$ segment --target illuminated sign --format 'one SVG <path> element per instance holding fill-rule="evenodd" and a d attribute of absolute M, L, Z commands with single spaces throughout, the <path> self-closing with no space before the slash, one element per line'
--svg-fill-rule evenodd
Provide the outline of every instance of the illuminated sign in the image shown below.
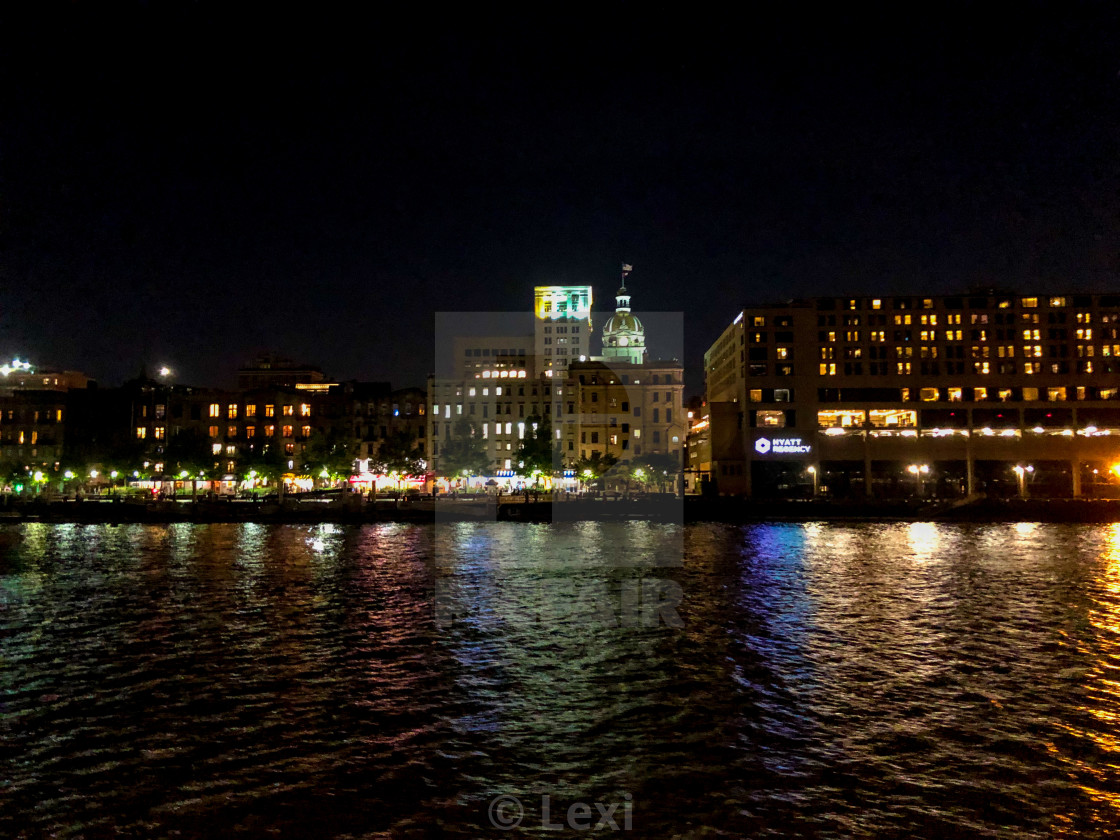
<path fill-rule="evenodd" d="M 536 315 L 538 319 L 545 320 L 567 319 L 586 320 L 590 317 L 592 305 L 592 288 L 588 286 L 539 286 L 534 289 Z"/>
<path fill-rule="evenodd" d="M 754 447 L 757 453 L 762 455 L 773 454 L 795 454 L 799 455 L 808 454 L 812 451 L 811 445 L 804 443 L 801 437 L 770 438 L 760 437 L 755 442 Z"/>

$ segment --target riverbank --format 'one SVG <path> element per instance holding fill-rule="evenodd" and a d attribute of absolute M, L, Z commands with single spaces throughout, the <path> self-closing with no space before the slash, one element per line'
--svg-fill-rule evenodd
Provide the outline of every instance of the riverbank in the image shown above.
<path fill-rule="evenodd" d="M 1103 523 L 1120 522 L 1120 500 L 1025 499 L 979 499 L 946 501 L 765 501 L 734 498 L 658 497 L 633 500 L 567 499 L 560 501 L 525 502 L 493 499 L 383 500 L 369 502 L 356 495 L 332 499 L 286 499 L 282 503 L 239 500 L 126 501 L 122 500 L 44 501 L 13 502 L 0 509 L 0 523 L 38 522 L 91 524 L 252 522 L 266 524 L 288 524 L 400 522 L 518 521 L 531 522 L 621 520 L 742 523 L 776 521 L 798 522 L 823 521 L 1066 522 Z"/>

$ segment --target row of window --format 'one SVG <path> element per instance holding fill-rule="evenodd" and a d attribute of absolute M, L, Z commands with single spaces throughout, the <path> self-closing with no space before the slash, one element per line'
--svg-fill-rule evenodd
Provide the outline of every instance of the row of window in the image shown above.
<path fill-rule="evenodd" d="M 226 407 L 224 416 L 229 419 L 236 419 L 241 409 L 237 403 L 229 403 Z M 209 406 L 209 417 L 214 418 L 222 417 L 222 404 L 212 402 Z M 244 417 L 249 418 L 257 416 L 258 408 L 257 404 L 245 404 L 244 409 Z M 310 417 L 312 412 L 310 404 L 303 403 L 298 406 L 298 412 L 300 417 Z M 287 404 L 281 406 L 282 416 L 295 416 L 297 408 L 295 405 Z M 263 408 L 263 417 L 276 417 L 276 405 L 267 403 Z M 163 406 L 157 406 L 157 418 L 159 416 L 158 411 Z"/>
<path fill-rule="evenodd" d="M 891 308 L 896 310 L 933 309 L 938 306 L 951 310 L 968 309 L 1011 309 L 1017 306 L 1022 309 L 1035 309 L 1045 306 L 1055 309 L 1070 307 L 1079 308 L 1089 308 L 1094 305 L 1092 296 L 1086 295 L 1050 296 L 1046 297 L 1030 296 L 1019 297 L 1005 296 L 992 297 L 984 296 L 954 296 L 939 298 L 894 297 L 889 300 L 889 308 L 884 302 L 888 299 L 876 298 L 867 299 L 857 298 L 831 299 L 827 298 L 816 300 L 816 310 L 826 310 L 844 309 L 852 311 L 864 309 L 877 310 Z M 1101 307 L 1120 307 L 1120 295 L 1102 295 L 1096 304 Z"/>
<path fill-rule="evenodd" d="M 59 408 L 45 409 L 30 411 L 25 408 L 19 410 L 19 414 L 17 418 L 15 409 L 0 410 L 0 422 L 13 422 L 39 424 L 48 424 L 61 423 L 63 419 L 63 409 Z"/>
<path fill-rule="evenodd" d="M 166 426 L 154 426 L 151 430 L 153 439 L 162 440 L 166 438 Z M 276 437 L 277 425 L 263 425 L 261 429 L 263 437 Z M 222 427 L 212 424 L 207 431 L 210 438 L 217 438 L 222 436 Z M 226 429 L 226 438 L 236 438 L 241 433 L 237 425 L 229 425 Z M 289 438 L 294 437 L 294 426 L 284 424 L 281 428 L 281 437 Z M 147 426 L 136 426 L 136 438 L 142 440 L 147 438 L 149 430 Z M 257 426 L 244 426 L 244 434 L 245 438 L 254 438 L 257 434 Z M 310 437 L 312 433 L 312 426 L 304 425 L 300 427 L 300 436 L 304 438 Z"/>

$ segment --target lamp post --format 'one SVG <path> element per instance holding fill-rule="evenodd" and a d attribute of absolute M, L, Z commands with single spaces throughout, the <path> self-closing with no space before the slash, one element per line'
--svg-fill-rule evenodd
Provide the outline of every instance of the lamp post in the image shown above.
<path fill-rule="evenodd" d="M 1034 467 L 1031 465 L 1016 465 L 1013 469 L 1017 477 L 1019 493 L 1020 498 L 1024 500 L 1028 498 L 1027 480 L 1027 475 L 1034 472 Z"/>
<path fill-rule="evenodd" d="M 819 478 L 817 469 L 815 465 L 811 465 L 806 469 L 812 478 L 813 486 L 813 498 L 816 498 L 818 494 L 818 484 Z"/>
<path fill-rule="evenodd" d="M 930 471 L 929 465 L 923 464 L 910 464 L 907 469 L 910 473 L 914 475 L 916 479 L 917 497 L 922 498 L 924 489 L 923 480 L 923 476 L 927 475 Z"/>

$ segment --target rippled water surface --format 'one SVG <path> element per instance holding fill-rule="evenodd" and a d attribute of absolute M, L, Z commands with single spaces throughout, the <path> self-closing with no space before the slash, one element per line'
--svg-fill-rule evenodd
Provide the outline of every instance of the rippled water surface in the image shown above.
<path fill-rule="evenodd" d="M 563 824 L 569 805 L 597 802 L 635 837 L 1109 837 L 1120 828 L 1120 527 L 1005 525 L 654 525 L 642 523 L 543 525 L 490 523 L 441 526 L 6 526 L 0 533 L 0 837 L 442 837 L 561 836 L 542 828 L 541 797 L 548 795 L 552 824 Z M 516 817 L 512 800 L 491 811 L 501 795 L 518 798 L 525 816 L 512 832 L 493 827 Z"/>

